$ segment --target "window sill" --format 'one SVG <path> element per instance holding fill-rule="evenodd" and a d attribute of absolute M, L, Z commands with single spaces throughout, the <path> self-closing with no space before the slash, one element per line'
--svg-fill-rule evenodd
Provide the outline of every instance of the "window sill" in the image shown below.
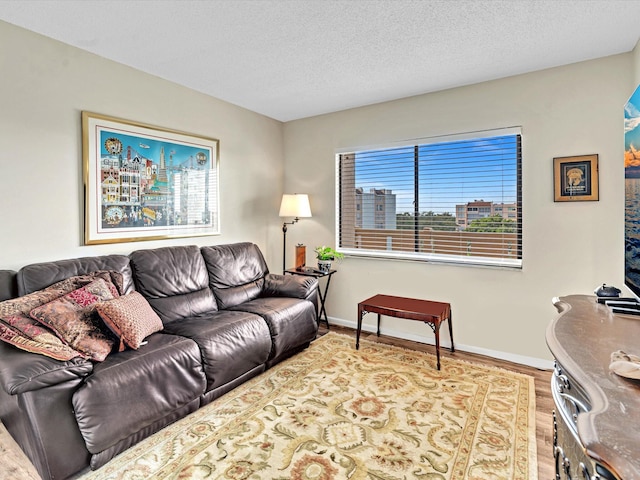
<path fill-rule="evenodd" d="M 457 266 L 485 267 L 492 268 L 522 269 L 522 259 L 504 259 L 481 257 L 470 257 L 453 255 L 431 254 L 416 254 L 408 252 L 397 252 L 349 249 L 339 249 L 345 256 L 386 260 L 394 260 L 452 265 Z"/>

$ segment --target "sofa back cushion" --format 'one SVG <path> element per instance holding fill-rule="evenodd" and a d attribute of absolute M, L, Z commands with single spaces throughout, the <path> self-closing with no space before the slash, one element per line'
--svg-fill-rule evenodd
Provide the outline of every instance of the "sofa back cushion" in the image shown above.
<path fill-rule="evenodd" d="M 217 311 L 216 301 L 209 287 L 209 278 L 204 260 L 198 246 L 176 246 L 155 249 L 134 251 L 130 254 L 131 264 L 134 274 L 136 288 L 146 299 L 163 321 L 165 323 L 210 312 Z"/>
<path fill-rule="evenodd" d="M 123 255 L 106 255 L 31 264 L 21 268 L 17 274 L 18 295 L 25 295 L 45 288 L 55 283 L 73 276 L 86 275 L 98 271 L 115 271 L 122 275 L 122 293 L 128 293 L 134 289 L 132 274 L 128 257 Z"/>
<path fill-rule="evenodd" d="M 16 272 L 11 270 L 0 270 L 0 301 L 14 298 L 18 296 L 18 293 L 16 277 Z"/>
<path fill-rule="evenodd" d="M 268 273 L 268 268 L 263 256 L 257 245 L 248 242 L 232 244 L 202 247 L 201 250 L 209 275 L 210 286 L 214 293 L 218 303 L 219 308 L 224 309 L 231 308 L 241 303 L 255 299 L 261 294 L 264 284 L 264 278 Z"/>

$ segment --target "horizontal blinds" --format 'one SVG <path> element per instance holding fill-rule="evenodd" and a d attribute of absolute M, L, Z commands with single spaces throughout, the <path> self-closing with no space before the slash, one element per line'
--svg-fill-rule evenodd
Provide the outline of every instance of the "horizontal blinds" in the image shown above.
<path fill-rule="evenodd" d="M 509 134 L 411 145 L 347 152 L 338 155 L 339 181 L 338 243 L 341 249 L 357 254 L 493 264 L 519 265 L 522 257 L 521 174 L 521 134 Z"/>

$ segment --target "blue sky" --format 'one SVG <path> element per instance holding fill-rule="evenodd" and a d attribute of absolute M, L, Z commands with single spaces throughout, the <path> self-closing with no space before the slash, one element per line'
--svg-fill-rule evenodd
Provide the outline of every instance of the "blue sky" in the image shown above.
<path fill-rule="evenodd" d="M 170 154 L 173 154 L 173 165 L 177 167 L 186 162 L 185 166 L 189 166 L 191 156 L 194 160 L 194 166 L 196 166 L 195 158 L 197 153 L 201 152 L 205 153 L 207 157 L 207 161 L 206 165 L 209 165 L 211 150 L 204 146 L 200 147 L 179 143 L 172 139 L 163 139 L 140 135 L 133 136 L 116 131 L 103 129 L 100 133 L 101 152 L 101 156 L 108 155 L 105 145 L 105 140 L 111 137 L 119 139 L 123 143 L 122 157 L 126 159 L 127 153 L 127 147 L 131 147 L 134 152 L 131 156 L 139 155 L 152 160 L 155 163 L 159 163 L 161 147 L 164 147 L 166 163 L 169 167 Z"/>
<path fill-rule="evenodd" d="M 625 117 L 624 121 L 625 141 L 625 155 L 624 159 L 625 171 L 625 178 L 640 178 L 640 87 L 638 87 L 629 99 L 625 106 L 624 111 Z"/>
<path fill-rule="evenodd" d="M 625 114 L 625 150 L 629 150 L 631 144 L 633 144 L 636 149 L 640 149 L 640 128 L 637 127 L 640 125 L 640 85 L 632 95 L 625 106 L 624 112 Z"/>
<path fill-rule="evenodd" d="M 455 205 L 481 199 L 498 203 L 515 203 L 517 190 L 516 168 L 517 144 L 514 136 L 499 137 L 424 145 L 419 148 L 420 211 L 450 212 L 455 215 Z M 414 147 L 410 146 L 356 154 L 356 187 L 363 187 L 366 193 L 370 188 L 391 189 L 396 194 L 397 212 L 413 211 L 414 181 Z"/>

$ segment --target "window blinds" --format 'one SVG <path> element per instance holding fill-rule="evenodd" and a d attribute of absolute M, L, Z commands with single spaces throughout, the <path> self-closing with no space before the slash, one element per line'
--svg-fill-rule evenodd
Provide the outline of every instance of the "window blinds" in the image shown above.
<path fill-rule="evenodd" d="M 471 135 L 430 139 L 412 144 L 348 151 L 337 155 L 338 168 L 337 235 L 339 248 L 348 254 L 436 261 L 521 267 L 522 254 L 521 134 L 510 129 L 508 133 Z"/>

